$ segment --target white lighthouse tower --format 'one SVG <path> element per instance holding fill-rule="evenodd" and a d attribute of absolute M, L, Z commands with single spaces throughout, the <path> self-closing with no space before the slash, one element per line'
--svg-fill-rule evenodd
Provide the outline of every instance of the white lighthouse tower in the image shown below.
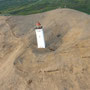
<path fill-rule="evenodd" d="M 36 24 L 36 27 L 35 29 L 37 41 L 38 48 L 45 48 L 45 44 L 44 33 L 43 28 L 39 22 Z"/>

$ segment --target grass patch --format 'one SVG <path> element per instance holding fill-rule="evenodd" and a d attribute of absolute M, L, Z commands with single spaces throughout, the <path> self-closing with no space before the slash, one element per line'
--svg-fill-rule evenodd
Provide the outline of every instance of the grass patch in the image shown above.
<path fill-rule="evenodd" d="M 90 0 L 11 0 L 13 1 L 8 0 L 5 2 L 1 2 L 0 0 L 0 14 L 9 15 L 27 15 L 32 14 L 39 13 L 55 9 L 60 7 L 63 8 L 69 8 L 74 9 L 85 12 L 86 13 L 90 14 Z M 3 1 L 5 0 L 1 0 Z"/>

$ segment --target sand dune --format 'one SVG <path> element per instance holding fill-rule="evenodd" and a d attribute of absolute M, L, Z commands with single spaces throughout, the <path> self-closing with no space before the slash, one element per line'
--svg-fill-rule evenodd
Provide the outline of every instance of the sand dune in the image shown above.
<path fill-rule="evenodd" d="M 57 9 L 55 10 L 39 14 L 24 16 L 0 16 L 0 90 L 90 90 L 90 61 L 90 16 L 84 13 L 75 10 L 69 9 Z M 46 47 L 45 49 L 37 49 L 37 45 L 36 40 L 34 28 L 37 21 L 40 21 L 44 28 L 45 35 Z"/>

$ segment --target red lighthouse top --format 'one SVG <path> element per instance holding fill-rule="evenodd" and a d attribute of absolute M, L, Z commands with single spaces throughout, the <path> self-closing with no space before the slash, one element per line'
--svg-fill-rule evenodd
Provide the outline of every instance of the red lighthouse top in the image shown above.
<path fill-rule="evenodd" d="M 40 22 L 38 22 L 37 21 L 36 26 L 41 26 Z"/>
<path fill-rule="evenodd" d="M 41 22 L 37 22 L 36 24 L 36 28 L 39 29 L 43 28 L 42 27 L 40 23 Z"/>

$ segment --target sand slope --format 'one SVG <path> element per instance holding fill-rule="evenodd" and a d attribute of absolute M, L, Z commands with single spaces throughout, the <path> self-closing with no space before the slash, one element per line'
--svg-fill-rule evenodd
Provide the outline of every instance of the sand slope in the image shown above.
<path fill-rule="evenodd" d="M 90 16 L 84 13 L 75 10 L 69 9 L 58 9 L 40 14 L 39 14 L 24 16 L 11 16 L 7 17 L 3 16 L 0 17 L 0 90 L 90 90 L 90 38 Z M 39 21 L 41 22 L 44 28 L 46 44 L 47 45 L 46 49 L 37 49 L 36 39 L 35 34 L 34 28 L 35 24 L 38 20 Z"/>

